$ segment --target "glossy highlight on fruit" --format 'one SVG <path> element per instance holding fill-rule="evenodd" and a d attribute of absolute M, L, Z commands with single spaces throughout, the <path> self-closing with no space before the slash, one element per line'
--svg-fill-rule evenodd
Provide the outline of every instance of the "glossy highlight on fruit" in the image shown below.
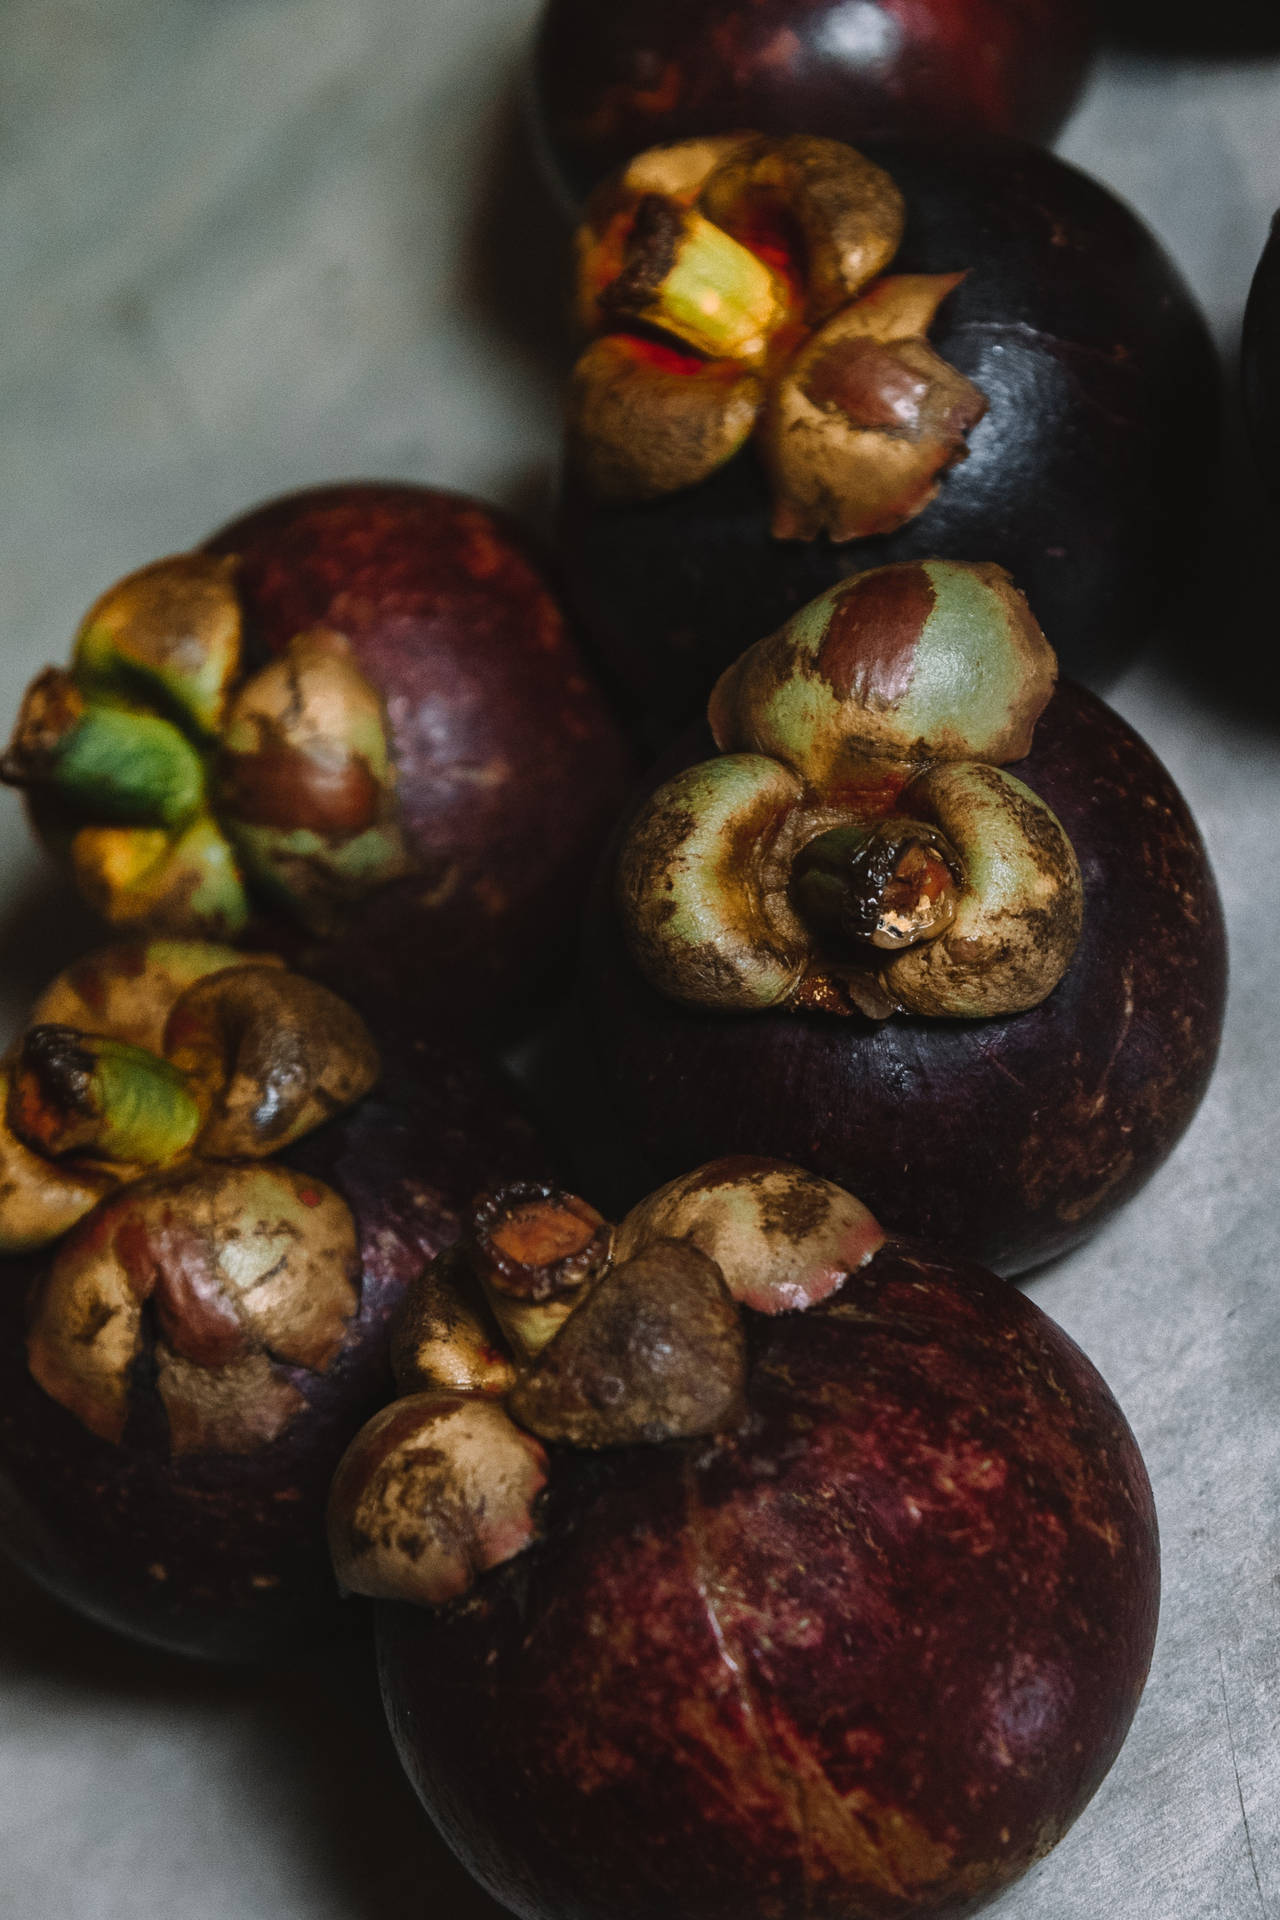
<path fill-rule="evenodd" d="M 1202 317 L 1172 263 L 1134 214 L 1103 187 L 1050 155 L 1014 142 L 897 138 L 864 142 L 859 150 L 900 195 L 906 224 L 878 281 L 825 314 L 795 359 L 785 329 L 775 334 L 778 370 L 766 374 L 689 350 L 653 366 L 644 385 L 631 369 L 624 392 L 628 443 L 666 444 L 657 429 L 674 389 L 684 406 L 676 438 L 684 464 L 675 487 L 619 499 L 579 451 L 594 359 L 627 339 L 615 323 L 587 347 L 576 378 L 560 529 L 568 589 L 603 667 L 625 690 L 651 743 L 664 744 L 699 712 L 717 676 L 743 648 L 851 571 L 921 558 L 988 559 L 1005 567 L 1030 601 L 1067 674 L 1104 688 L 1160 626 L 1177 600 L 1214 481 L 1219 405 L 1216 359 Z M 900 448 L 897 412 L 906 406 L 916 451 L 937 448 L 879 528 L 841 539 L 845 472 L 877 513 Z M 887 290 L 927 283 L 940 291 L 932 318 L 913 317 L 904 339 L 866 332 Z M 771 217 L 764 255 L 809 288 L 783 221 Z M 947 409 L 954 379 L 986 409 L 954 412 L 939 435 L 933 408 Z M 809 358 L 826 341 L 839 346 L 841 380 Z M 638 184 L 672 172 L 652 154 L 628 170 Z M 820 464 L 808 458 L 802 439 L 820 421 L 828 444 Z M 777 447 L 785 450 L 791 505 L 780 501 Z M 584 233 L 622 189 L 602 187 Z M 852 459 L 877 446 L 873 467 Z"/>
<path fill-rule="evenodd" d="M 755 126 L 766 132 L 822 134 L 848 140 L 873 133 L 963 130 L 1013 136 L 1048 144 L 1076 101 L 1091 50 L 1093 9 L 1087 0 L 813 0 L 615 0 L 607 8 L 586 0 L 549 0 L 539 27 L 533 63 L 532 118 L 550 169 L 566 197 L 575 200 L 635 153 L 658 142 Z"/>
<path fill-rule="evenodd" d="M 288 972 L 273 957 L 164 940 L 107 949 L 71 967 L 43 996 L 5 1068 L 6 1108 L 0 1150 L 0 1547 L 59 1598 L 115 1630 L 189 1656 L 233 1660 L 280 1658 L 344 1626 L 324 1550 L 322 1511 L 343 1448 L 389 1390 L 389 1324 L 408 1281 L 454 1237 L 476 1186 L 540 1169 L 542 1154 L 501 1081 L 474 1062 L 386 1021 L 377 1048 L 363 1022 L 325 989 Z"/>
<path fill-rule="evenodd" d="M 1138 1700 L 1154 1639 L 1158 1596 L 1156 1520 L 1140 1455 L 1118 1407 L 1089 1361 L 1032 1302 L 979 1268 L 885 1232 L 851 1194 L 777 1160 L 721 1159 L 680 1177 L 618 1224 L 614 1262 L 508 1396 L 409 1391 L 360 1436 L 339 1473 L 329 1519 L 341 1574 L 377 1595 L 383 1696 L 403 1763 L 442 1834 L 488 1891 L 525 1920 L 646 1920 L 666 1905 L 695 1920 L 899 1920 L 973 1912 L 1053 1845 L 1079 1813 L 1117 1753 Z M 670 1383 L 718 1374 L 726 1323 L 738 1322 L 737 1385 L 683 1437 L 620 1431 L 654 1392 L 653 1366 L 671 1367 Z M 718 1287 L 722 1306 L 691 1344 L 660 1362 L 639 1333 L 664 1290 Z M 559 1432 L 539 1451 L 547 1395 L 529 1390 L 549 1373 L 583 1411 L 609 1397 L 620 1432 Z M 547 1364 L 586 1314 L 614 1322 L 620 1296 L 633 1302 L 625 1340 L 576 1340 L 576 1363 Z M 469 1579 L 450 1578 L 463 1515 L 475 1552 Z M 782 1270 L 807 1280 L 808 1299 L 771 1294 Z"/>

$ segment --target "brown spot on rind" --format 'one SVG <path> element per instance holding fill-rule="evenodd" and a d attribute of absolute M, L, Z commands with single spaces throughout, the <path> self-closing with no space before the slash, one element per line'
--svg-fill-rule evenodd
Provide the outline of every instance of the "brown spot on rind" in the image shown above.
<path fill-rule="evenodd" d="M 912 562 L 874 570 L 853 579 L 835 600 L 824 640 L 817 655 L 817 669 L 839 699 L 877 708 L 891 707 L 905 693 L 911 682 L 917 647 L 936 602 L 935 590 L 924 565 Z"/>
<path fill-rule="evenodd" d="M 338 840 L 353 838 L 378 822 L 383 810 L 383 789 L 364 759 L 356 755 L 329 754 L 300 749 L 277 739 L 255 753 L 227 757 L 224 769 L 224 799 L 234 816 L 247 824 L 291 830 L 307 830 Z"/>

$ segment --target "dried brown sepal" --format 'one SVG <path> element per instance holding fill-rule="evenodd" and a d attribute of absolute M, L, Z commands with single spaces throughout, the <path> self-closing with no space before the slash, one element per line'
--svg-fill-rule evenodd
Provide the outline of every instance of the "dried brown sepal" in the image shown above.
<path fill-rule="evenodd" d="M 967 455 L 966 435 L 986 413 L 987 399 L 975 385 L 938 356 L 922 335 L 936 305 L 963 275 L 888 279 L 857 303 L 829 320 L 803 347 L 770 390 L 761 428 L 760 447 L 774 485 L 773 533 L 777 538 L 812 539 L 823 533 L 838 542 L 892 531 L 920 512 L 936 494 L 943 472 Z"/>
<path fill-rule="evenodd" d="M 568 395 L 569 457 L 598 498 L 621 503 L 659 497 L 704 480 L 743 446 L 754 428 L 765 391 L 760 376 L 731 362 L 701 361 L 628 334 L 609 334 L 592 341 L 575 364 Z"/>
<path fill-rule="evenodd" d="M 0 777 L 7 783 L 23 787 L 40 784 L 52 772 L 65 741 L 85 712 L 86 701 L 69 674 L 52 666 L 40 672 L 25 693 L 11 740 L 0 761 Z"/>
<path fill-rule="evenodd" d="M 903 802 L 936 821 L 958 853 L 964 876 L 952 924 L 942 935 L 893 957 L 879 972 L 882 985 L 897 1007 L 912 1013 L 951 1018 L 976 1018 L 1021 1012 L 1042 1002 L 1059 982 L 1076 948 L 1083 917 L 1083 882 L 1073 848 L 1055 814 L 1007 770 L 977 764 L 961 763 L 929 769 L 908 788 Z"/>
<path fill-rule="evenodd" d="M 349 1208 L 330 1188 L 287 1168 L 193 1166 L 140 1181 L 104 1202 L 63 1242 L 35 1299 L 27 1346 L 30 1371 L 41 1386 L 101 1438 L 119 1442 L 127 1418 L 132 1364 L 141 1348 L 143 1307 L 154 1315 L 156 1358 L 163 1375 L 170 1359 L 190 1365 L 167 1368 L 166 1398 L 174 1450 L 193 1444 L 216 1423 L 221 1450 L 247 1453 L 263 1443 L 264 1418 L 275 1436 L 280 1409 L 296 1405 L 285 1393 L 275 1393 L 276 1412 L 263 1415 L 261 1367 L 242 1364 L 256 1355 L 267 1362 L 274 1382 L 289 1385 L 281 1365 L 325 1372 L 337 1356 L 358 1303 L 356 1231 Z"/>
<path fill-rule="evenodd" d="M 804 784 L 786 768 L 764 755 L 731 754 L 681 772 L 651 796 L 630 826 L 617 864 L 617 899 L 629 946 L 644 975 L 662 991 L 689 1004 L 725 1009 L 759 1009 L 788 1002 L 810 963 L 811 937 L 790 902 L 791 863 L 799 841 L 839 818 L 807 809 Z"/>
<path fill-rule="evenodd" d="M 545 1439 L 590 1449 L 674 1440 L 721 1431 L 740 1416 L 746 1377 L 745 1334 L 738 1311 L 715 1262 L 686 1241 L 651 1241 L 632 1257 L 619 1262 L 603 1277 L 508 1397 L 514 1419 Z"/>
<path fill-rule="evenodd" d="M 855 296 L 889 265 L 900 245 L 905 223 L 905 201 L 888 173 L 842 142 L 803 134 L 777 138 L 759 135 L 738 143 L 705 178 L 698 204 L 708 218 L 749 245 L 753 235 L 779 226 L 795 228 L 800 236 L 809 318 L 815 323 Z"/>
<path fill-rule="evenodd" d="M 480 1573 L 514 1556 L 535 1539 L 534 1504 L 547 1479 L 547 1456 L 537 1440 L 519 1428 L 493 1399 L 450 1393 L 418 1393 L 392 1403 L 364 1427 L 342 1459 L 333 1482 L 328 1509 L 329 1544 L 337 1579 L 345 1591 L 439 1607 L 464 1594 Z"/>
<path fill-rule="evenodd" d="M 845 1189 L 787 1162 L 748 1156 L 732 1156 L 708 1163 L 660 1188 L 631 1211 L 617 1228 L 615 1250 L 618 1263 L 629 1261 L 656 1241 L 680 1240 L 700 1249 L 719 1268 L 734 1300 L 759 1312 L 776 1313 L 808 1309 L 839 1289 L 884 1244 L 885 1233 L 868 1209 Z"/>
<path fill-rule="evenodd" d="M 434 1390 L 479 1393 L 502 1399 L 518 1378 L 495 1317 L 476 1283 L 466 1251 L 454 1246 L 442 1253 L 412 1282 L 393 1325 L 390 1349 L 391 1367 L 401 1395 Z"/>
<path fill-rule="evenodd" d="M 612 1229 L 599 1213 L 578 1197 L 542 1183 L 518 1183 L 481 1198 L 470 1221 L 468 1241 L 474 1268 L 500 1326 L 519 1358 L 528 1358 L 541 1350 L 580 1303 L 585 1291 L 605 1268 L 611 1255 Z"/>
<path fill-rule="evenodd" d="M 235 968 L 284 967 L 280 957 L 260 952 L 248 955 L 232 947 L 207 942 L 159 939 L 119 943 L 92 953 L 68 967 L 40 994 L 27 1021 L 28 1026 L 55 1024 L 113 1037 L 160 1054 L 170 1013 L 179 996 L 205 976 Z"/>
<path fill-rule="evenodd" d="M 167 1057 L 189 1077 L 208 1115 L 197 1142 L 199 1153 L 216 1158 L 272 1155 L 359 1099 L 376 1081 L 379 1071 L 378 1051 L 363 1020 L 338 996 L 302 975 L 267 964 L 242 966 L 202 978 L 178 997 L 170 1012 L 163 1041 Z"/>

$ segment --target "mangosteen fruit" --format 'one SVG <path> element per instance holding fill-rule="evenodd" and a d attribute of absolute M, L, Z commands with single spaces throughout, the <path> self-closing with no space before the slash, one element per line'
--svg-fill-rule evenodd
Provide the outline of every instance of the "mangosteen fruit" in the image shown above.
<path fill-rule="evenodd" d="M 274 960 L 201 943 L 159 941 L 108 949 L 75 965 L 46 991 L 3 1066 L 0 1205 L 0 1547 L 63 1601 L 118 1631 L 183 1654 L 235 1660 L 277 1657 L 345 1624 L 326 1561 L 323 1518 L 330 1477 L 352 1435 L 390 1391 L 388 1324 L 408 1282 L 453 1239 L 478 1188 L 540 1168 L 537 1146 L 499 1080 L 461 1056 L 384 1033 L 385 1070 L 365 1022 L 331 992 Z"/>
<path fill-rule="evenodd" d="M 570 1095 L 579 1141 L 592 1140 L 608 1115 L 621 1150 L 618 1200 L 716 1151 L 792 1158 L 860 1192 L 892 1230 L 922 1234 L 1008 1274 L 1026 1270 L 1080 1242 L 1144 1183 L 1185 1130 L 1205 1089 L 1221 1036 L 1226 976 L 1222 913 L 1204 848 L 1182 797 L 1143 741 L 1092 693 L 1054 678 L 1054 659 L 1024 599 L 998 566 L 937 560 L 871 569 L 820 597 L 726 671 L 709 703 L 711 734 L 685 743 L 627 827 L 591 916 L 578 1000 L 602 1084 Z"/>
<path fill-rule="evenodd" d="M 199 551 L 157 562 L 110 588 L 84 618 L 70 670 L 46 669 L 29 690 L 2 775 L 27 790 L 41 835 L 67 859 L 87 899 L 115 927 L 178 937 L 235 938 L 262 928 L 366 1011 L 396 999 L 450 1014 L 498 1018 L 530 998 L 574 933 L 570 902 L 616 810 L 626 777 L 626 754 L 541 568 L 514 525 L 479 502 L 418 486 L 356 483 L 312 490 L 270 503 L 224 529 Z"/>
<path fill-rule="evenodd" d="M 1157 630 L 1184 587 L 1217 457 L 1219 401 L 1215 353 L 1195 302 L 1151 233 L 1105 188 L 1045 152 L 1007 140 L 898 138 L 866 143 L 861 153 L 830 139 L 735 134 L 691 140 L 646 152 L 594 193 L 577 236 L 579 320 L 588 340 L 571 377 L 561 535 L 569 588 L 602 662 L 635 702 L 647 737 L 657 745 L 697 714 L 716 676 L 754 639 L 853 570 L 904 560 L 985 555 L 1008 569 L 1029 597 L 1067 673 L 1103 688 Z"/>
<path fill-rule="evenodd" d="M 531 90 L 532 122 L 552 179 L 571 204 L 638 152 L 655 144 L 750 126 L 774 134 L 808 133 L 846 140 L 874 133 L 965 130 L 1049 143 L 1077 101 L 1094 39 L 1091 0 L 868 0 L 851 9 L 845 0 L 616 0 L 605 9 L 587 0 L 548 0 L 536 33 Z"/>
<path fill-rule="evenodd" d="M 1032 1302 L 982 1268 L 885 1232 L 863 1204 L 834 1183 L 772 1159 L 726 1158 L 684 1175 L 640 1203 L 612 1232 L 556 1190 L 500 1192 L 412 1301 L 398 1398 L 354 1442 L 334 1479 L 329 1528 L 339 1579 L 376 1598 L 384 1702 L 405 1767 L 444 1837 L 484 1886 L 523 1920 L 647 1920 L 667 1909 L 693 1920 L 896 1920 L 971 1913 L 1051 1848 L 1078 1815 L 1118 1752 L 1141 1693 L 1155 1631 L 1159 1589 L 1156 1521 L 1141 1456 L 1119 1408 L 1086 1357 Z M 547 1338 L 509 1346 L 505 1381 L 442 1363 L 442 1331 L 534 1297 L 569 1307 Z"/>

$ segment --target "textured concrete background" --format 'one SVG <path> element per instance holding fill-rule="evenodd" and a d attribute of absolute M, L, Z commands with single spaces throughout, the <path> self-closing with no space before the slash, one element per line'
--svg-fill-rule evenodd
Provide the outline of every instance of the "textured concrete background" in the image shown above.
<path fill-rule="evenodd" d="M 344 475 L 403 474 L 538 509 L 554 462 L 554 243 L 512 133 L 511 90 L 530 0 L 11 0 L 0 17 L 0 715 L 8 716 L 33 669 L 64 656 L 77 617 L 107 582 L 276 489 Z M 1098 1799 L 1059 1851 L 991 1910 L 1009 1920 L 1250 1920 L 1280 1913 L 1280 1293 L 1276 1278 L 1280 904 L 1271 876 L 1280 781 L 1276 702 L 1232 667 L 1241 639 L 1227 621 L 1205 635 L 1204 668 L 1158 659 L 1131 673 L 1114 698 L 1172 766 L 1197 811 L 1216 862 L 1233 936 L 1233 998 L 1222 1065 L 1204 1110 L 1176 1157 L 1122 1220 L 1034 1285 L 1036 1297 L 1085 1345 L 1124 1402 L 1148 1458 L 1163 1519 L 1166 1597 L 1156 1664 L 1132 1737 Z M 0 1572 L 0 1914 L 40 1920 L 496 1920 L 420 1823 L 389 1752 L 361 1658 L 261 1683 L 173 1666 L 107 1640 Z M 1183 263 L 1229 352 L 1280 182 L 1280 60 L 1209 64 L 1110 58 L 1102 64 L 1063 149 L 1136 203 Z M 39 980 L 88 936 L 79 916 L 36 858 L 12 796 L 0 795 L 0 1014 L 11 1023 Z"/>

